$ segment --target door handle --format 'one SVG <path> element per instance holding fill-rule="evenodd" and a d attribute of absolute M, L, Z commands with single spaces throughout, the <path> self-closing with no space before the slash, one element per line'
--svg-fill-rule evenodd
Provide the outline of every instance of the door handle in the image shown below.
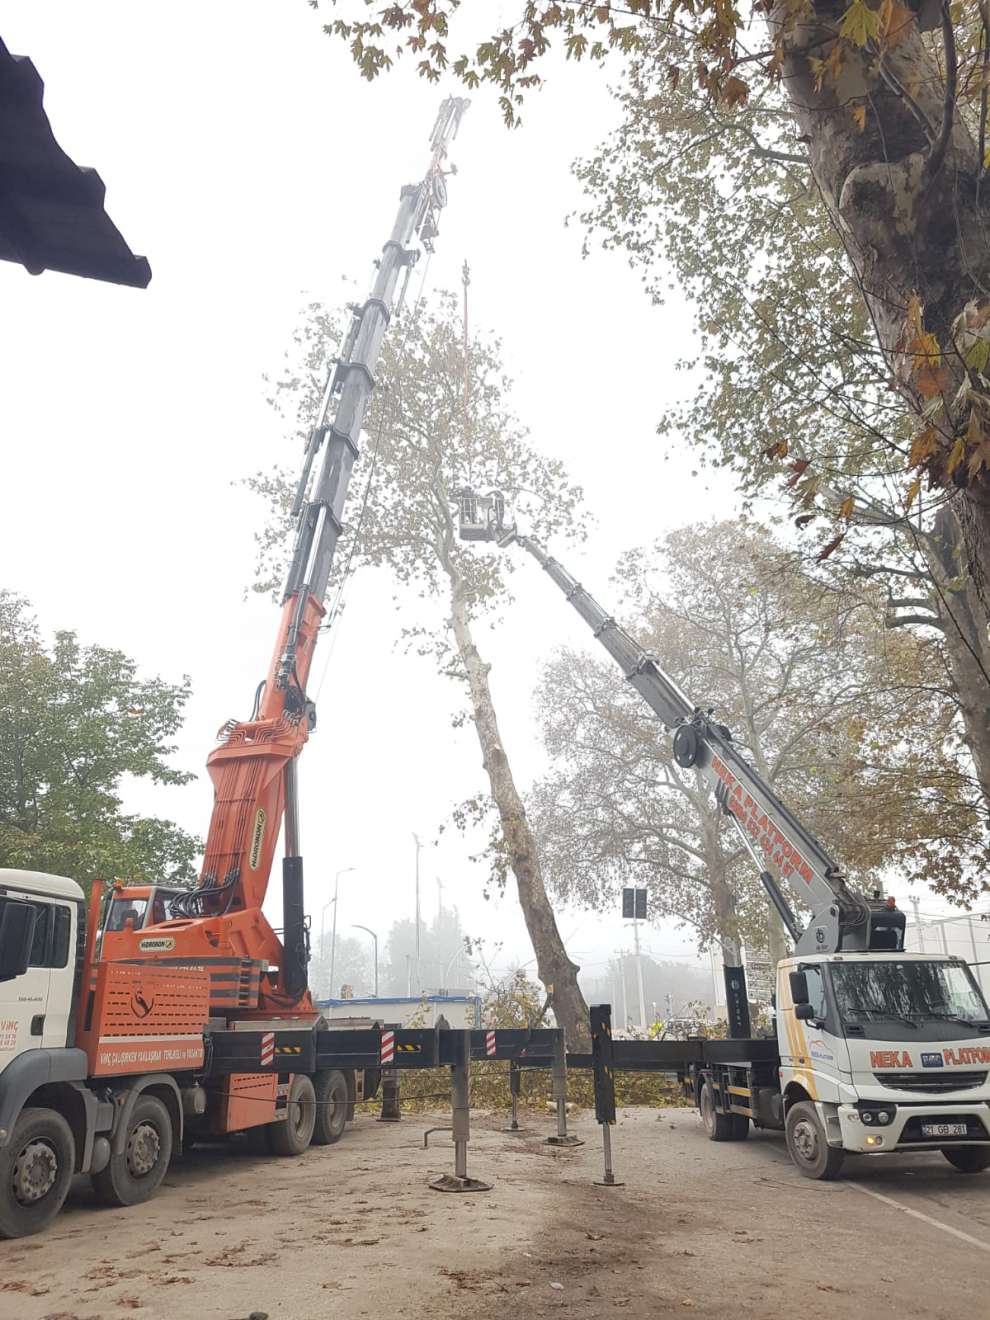
<path fill-rule="evenodd" d="M 39 1014 L 32 1017 L 30 1028 L 30 1034 L 33 1036 L 42 1036 L 44 1028 L 45 1014 Z"/>

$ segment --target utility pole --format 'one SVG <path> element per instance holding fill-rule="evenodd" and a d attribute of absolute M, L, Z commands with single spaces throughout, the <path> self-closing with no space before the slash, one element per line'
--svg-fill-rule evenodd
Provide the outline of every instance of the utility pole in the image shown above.
<path fill-rule="evenodd" d="M 414 831 L 412 835 L 415 845 L 415 952 L 417 993 L 421 991 L 422 987 L 421 972 L 421 927 L 420 904 L 420 853 L 422 845 L 417 835 Z"/>
<path fill-rule="evenodd" d="M 412 955 L 406 953 L 407 985 L 407 998 L 412 998 Z"/>
<path fill-rule="evenodd" d="M 638 919 L 634 917 L 633 922 L 634 944 L 637 978 L 639 1009 L 639 1023 L 642 1030 L 646 1029 L 646 1018 L 645 999 L 638 927 Z"/>
<path fill-rule="evenodd" d="M 627 989 L 624 951 L 620 951 L 619 955 L 620 971 L 622 983 L 622 998 L 623 1028 L 624 1031 L 628 1029 L 629 1021 Z"/>
<path fill-rule="evenodd" d="M 438 897 L 438 908 L 437 913 L 438 923 L 441 919 L 443 914 L 443 902 L 442 898 L 443 890 L 443 883 L 440 877 L 436 877 L 436 881 Z"/>
<path fill-rule="evenodd" d="M 333 904 L 333 917 L 331 943 L 330 976 L 329 997 L 334 999 L 335 969 L 335 961 L 338 907 L 339 885 L 339 879 L 342 874 L 352 872 L 357 868 L 347 867 L 337 871 L 335 877 Z"/>

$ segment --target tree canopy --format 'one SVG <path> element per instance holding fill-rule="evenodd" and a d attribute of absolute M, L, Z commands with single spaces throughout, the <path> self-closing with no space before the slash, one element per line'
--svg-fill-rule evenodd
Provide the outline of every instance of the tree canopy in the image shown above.
<path fill-rule="evenodd" d="M 852 527 L 883 527 L 902 537 L 901 552 L 924 560 L 952 632 L 964 631 L 972 602 L 952 600 L 953 592 L 969 593 L 978 607 L 978 631 L 959 642 L 962 687 L 990 686 L 986 633 L 990 602 L 990 254 L 985 173 L 990 14 L 976 2 L 904 5 L 898 0 L 814 0 L 800 7 L 778 0 L 732 8 L 717 1 L 639 0 L 623 5 L 523 3 L 515 23 L 476 35 L 480 7 L 449 0 L 403 0 L 380 8 L 337 0 L 327 32 L 346 41 L 364 76 L 372 78 L 407 56 L 430 81 L 450 73 L 470 86 L 495 84 L 509 123 L 554 57 L 617 66 L 624 121 L 615 137 L 579 168 L 594 199 L 586 216 L 596 231 L 646 266 L 655 293 L 667 277 L 663 257 L 698 301 L 700 346 L 688 359 L 707 373 L 694 400 L 664 420 L 662 434 L 681 427 L 740 473 L 749 491 L 783 475 L 822 558 L 835 553 Z M 935 519 L 942 557 L 923 544 Z"/>
<path fill-rule="evenodd" d="M 344 581 L 351 565 L 383 566 L 406 598 L 413 591 L 421 604 L 403 630 L 408 641 L 436 659 L 439 672 L 456 681 L 465 699 L 454 722 L 472 721 L 477 734 L 487 786 L 498 822 L 492 849 L 500 865 L 513 873 L 522 912 L 557 1019 L 574 1041 L 587 1037 L 587 1010 L 542 881 L 537 850 L 501 735 L 484 660 L 473 627 L 507 599 L 513 558 L 464 545 L 458 537 L 458 511 L 465 488 L 484 493 L 497 489 L 529 524 L 557 540 L 581 535 L 574 513 L 582 496 L 560 463 L 529 444 L 525 430 L 512 414 L 498 340 L 478 332 L 468 336 L 453 295 L 441 293 L 410 311 L 387 340 L 378 372 L 379 383 L 365 427 L 365 487 L 337 549 Z M 273 402 L 300 435 L 310 421 L 334 343 L 338 318 L 318 307 L 310 307 L 286 369 L 274 384 Z M 261 586 L 272 584 L 271 553 L 278 542 L 291 487 L 282 475 L 260 478 L 252 484 L 271 502 L 274 516 L 262 540 Z M 456 815 L 465 821 L 471 814 L 470 806 Z"/>
<path fill-rule="evenodd" d="M 183 784 L 193 777 L 168 763 L 189 691 L 188 679 L 172 685 L 159 678 L 140 678 L 135 662 L 117 650 L 81 643 L 73 632 L 61 631 L 46 645 L 25 599 L 0 591 L 0 865 L 63 874 L 85 884 L 96 878 L 185 883 L 192 881 L 199 841 L 165 818 L 133 815 L 123 809 L 122 784 L 127 777 L 146 779 L 163 786 Z"/>
<path fill-rule="evenodd" d="M 809 574 L 794 553 L 780 547 L 763 530 L 723 523 L 672 533 L 650 554 L 629 555 L 621 566 L 628 610 L 636 615 L 634 631 L 694 700 L 715 710 L 747 757 L 861 888 L 887 882 L 897 891 L 918 880 L 964 900 L 985 892 L 986 835 L 980 824 L 980 794 L 961 749 L 953 704 L 917 680 L 928 664 L 925 642 L 907 633 L 885 633 L 875 605 Z M 750 865 L 701 776 L 675 765 L 671 741 L 646 705 L 611 666 L 585 652 L 558 656 L 539 687 L 538 702 L 553 770 L 535 791 L 533 809 L 548 881 L 555 892 L 599 910 L 614 905 L 621 884 L 648 885 L 656 912 L 677 918 L 695 929 L 703 943 L 726 936 L 766 946 L 769 907 Z"/>

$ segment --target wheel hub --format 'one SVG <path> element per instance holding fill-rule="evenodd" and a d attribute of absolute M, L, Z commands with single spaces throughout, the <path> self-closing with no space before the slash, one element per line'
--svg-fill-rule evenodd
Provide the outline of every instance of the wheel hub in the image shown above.
<path fill-rule="evenodd" d="M 50 1190 L 55 1183 L 58 1171 L 58 1162 L 55 1150 L 45 1141 L 33 1141 L 23 1148 L 13 1165 L 12 1182 L 15 1199 L 23 1206 L 33 1205 L 42 1199 Z"/>
<path fill-rule="evenodd" d="M 152 1124 L 145 1122 L 137 1124 L 130 1134 L 127 1145 L 127 1161 L 128 1169 L 132 1176 L 139 1177 L 147 1175 L 156 1166 L 160 1152 L 160 1139 L 157 1130 Z"/>
<path fill-rule="evenodd" d="M 818 1143 L 817 1134 L 813 1125 L 806 1119 L 801 1119 L 794 1126 L 792 1137 L 793 1144 L 797 1152 L 805 1161 L 812 1162 L 817 1157 L 818 1149 Z"/>

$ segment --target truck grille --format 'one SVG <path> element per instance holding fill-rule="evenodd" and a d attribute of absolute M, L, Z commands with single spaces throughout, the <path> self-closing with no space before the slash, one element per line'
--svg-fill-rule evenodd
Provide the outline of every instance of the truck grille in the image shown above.
<path fill-rule="evenodd" d="M 953 1071 L 933 1070 L 922 1073 L 895 1072 L 875 1073 L 875 1079 L 880 1085 L 893 1089 L 939 1093 L 975 1089 L 986 1084 L 988 1071 L 957 1070 Z"/>

